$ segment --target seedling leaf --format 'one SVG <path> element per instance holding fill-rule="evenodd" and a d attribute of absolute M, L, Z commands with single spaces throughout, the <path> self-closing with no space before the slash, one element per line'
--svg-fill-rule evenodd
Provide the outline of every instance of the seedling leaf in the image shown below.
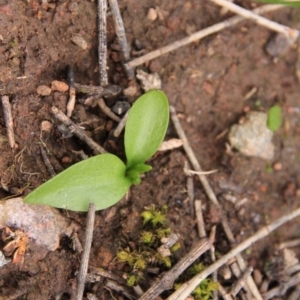
<path fill-rule="evenodd" d="M 300 1 L 294 0 L 256 0 L 256 1 L 265 3 L 276 4 L 281 4 L 290 6 L 294 6 L 295 7 L 300 6 Z"/>
<path fill-rule="evenodd" d="M 269 111 L 268 112 L 267 124 L 268 128 L 272 131 L 274 131 L 278 130 L 281 126 L 282 124 L 281 107 L 280 107 L 276 105 L 272 107 L 271 107 Z"/>
<path fill-rule="evenodd" d="M 155 153 L 162 142 L 166 132 L 169 120 L 169 106 L 167 97 L 162 91 L 152 90 L 143 95 L 135 102 L 130 110 L 125 130 L 125 149 L 127 160 L 127 169 L 134 169 L 136 165 L 142 164 Z"/>
<path fill-rule="evenodd" d="M 72 166 L 48 181 L 29 194 L 24 200 L 28 204 L 43 204 L 55 207 L 76 211 L 87 211 L 90 203 L 94 203 L 97 211 L 111 206 L 120 200 L 125 194 L 131 185 L 131 181 L 125 176 L 126 168 L 124 164 L 117 156 L 110 154 L 101 154 L 78 163 Z"/>

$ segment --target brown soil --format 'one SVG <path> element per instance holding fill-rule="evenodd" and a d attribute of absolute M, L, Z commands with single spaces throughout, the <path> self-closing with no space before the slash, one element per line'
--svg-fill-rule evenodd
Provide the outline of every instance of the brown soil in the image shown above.
<path fill-rule="evenodd" d="M 204 170 L 218 169 L 217 173 L 209 175 L 208 179 L 225 210 L 232 230 L 238 243 L 253 234 L 258 229 L 295 208 L 299 202 L 300 180 L 299 168 L 300 158 L 299 84 L 295 76 L 297 52 L 294 47 L 284 56 L 275 60 L 266 54 L 265 45 L 271 36 L 271 32 L 249 21 L 245 21 L 234 27 L 191 44 L 147 63 L 143 69 L 160 74 L 163 84 L 163 89 L 178 112 L 184 129 L 200 163 Z M 97 30 L 97 13 L 95 1 L 51 1 L 48 7 L 41 6 L 41 1 L 1 0 L 0 8 L 0 95 L 9 95 L 12 107 L 17 148 L 11 152 L 7 139 L 2 107 L 0 107 L 0 169 L 1 183 L 5 182 L 12 194 L 22 193 L 26 194 L 50 178 L 40 153 L 40 145 L 45 145 L 52 165 L 57 173 L 81 159 L 71 150 L 84 150 L 88 155 L 92 155 L 91 151 L 74 137 L 63 139 L 57 128 L 59 124 L 50 113 L 50 108 L 54 105 L 65 111 L 69 94 L 55 91 L 48 96 L 39 96 L 35 89 L 40 85 L 50 85 L 53 80 L 66 81 L 67 66 L 72 66 L 78 83 L 98 85 Z M 146 205 L 154 204 L 158 206 L 168 205 L 168 218 L 173 230 L 181 235 L 181 248 L 178 257 L 183 256 L 198 239 L 195 220 L 188 205 L 186 188 L 187 180 L 182 169 L 187 158 L 182 148 L 155 156 L 151 161 L 154 170 L 146 174 L 141 185 L 132 188 L 128 199 L 117 204 L 112 217 L 109 210 L 97 212 L 90 265 L 120 272 L 119 267 L 111 263 L 119 249 L 125 246 L 125 241 L 136 241 L 142 226 L 140 215 Z M 218 22 L 230 15 L 220 16 L 220 8 L 205 1 L 137 1 L 119 1 L 128 40 L 135 51 L 135 40 L 148 52 L 184 37 L 189 34 Z M 35 247 L 31 240 L 23 265 L 8 264 L 0 269 L 0 299 L 69 299 L 76 279 L 75 272 L 79 269 L 80 254 L 72 249 L 70 238 L 62 237 L 60 249 L 48 253 Z M 227 134 L 217 137 L 243 116 L 246 108 L 266 111 L 277 102 L 283 107 L 284 125 L 274 136 L 276 151 L 274 161 L 267 162 L 259 158 L 248 158 L 236 152 L 226 153 Z M 244 256 L 250 265 L 264 273 L 265 262 L 275 249 L 274 244 L 299 236 L 299 224 L 295 220 L 251 247 Z M 86 108 L 78 103 L 72 119 L 77 123 L 95 120 L 85 128 L 101 146 L 105 143 L 113 124 L 98 108 Z M 118 52 L 114 50 L 116 39 L 112 17 L 108 16 L 108 51 L 109 83 L 126 88 L 129 84 L 123 71 Z M 201 185 L 195 177 L 195 198 L 203 201 L 205 208 L 205 219 L 207 230 L 217 223 L 216 251 L 221 255 L 226 253 L 230 248 L 222 230 L 217 213 L 208 200 Z M 300 29 L 300 10 L 286 8 L 268 15 L 270 19 Z M 92 292 L 100 299 L 122 298 L 117 293 L 109 291 L 97 283 L 88 283 L 85 292 Z M 87 214 L 61 211 L 67 217 L 80 225 L 79 238 L 83 242 Z M 156 6 L 166 12 L 164 20 L 149 21 L 146 17 L 149 8 Z M 78 33 L 89 43 L 85 51 L 70 41 L 71 37 Z M 224 198 L 224 194 L 230 194 L 240 200 L 246 197 L 248 201 L 238 209 Z M 55 125 L 50 133 L 42 132 L 40 125 L 46 119 Z M 243 98 L 255 86 L 258 91 L 247 100 Z M 276 171 L 269 168 L 276 162 L 280 162 L 283 169 Z M 167 138 L 177 136 L 171 123 Z M 0 198 L 10 196 L 8 192 L 0 187 Z M 118 99 L 109 99 L 109 105 L 113 104 Z M 99 132 L 94 129 L 100 127 L 105 128 Z M 258 100 L 262 103 L 260 107 L 256 106 Z"/>

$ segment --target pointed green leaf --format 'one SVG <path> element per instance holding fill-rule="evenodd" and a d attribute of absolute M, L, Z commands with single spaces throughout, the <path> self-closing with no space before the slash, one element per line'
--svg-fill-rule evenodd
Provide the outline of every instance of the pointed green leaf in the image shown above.
<path fill-rule="evenodd" d="M 259 2 L 274 4 L 281 4 L 289 6 L 293 6 L 295 7 L 300 6 L 300 1 L 294 0 L 256 0 Z"/>
<path fill-rule="evenodd" d="M 282 118 L 281 114 L 282 112 L 281 107 L 280 107 L 276 105 L 274 106 L 272 106 L 268 112 L 267 123 L 268 128 L 272 131 L 276 131 L 277 130 L 281 127 L 282 123 Z"/>
<path fill-rule="evenodd" d="M 144 94 L 135 102 L 130 110 L 125 130 L 125 149 L 127 160 L 127 169 L 131 169 L 136 165 L 142 164 L 156 152 L 162 142 L 166 132 L 169 120 L 169 104 L 166 96 L 162 91 L 152 90 Z"/>
<path fill-rule="evenodd" d="M 43 204 L 59 208 L 63 208 L 75 211 L 87 211 L 90 203 L 94 203 L 97 211 L 111 206 L 120 200 L 125 194 L 131 185 L 131 181 L 125 177 L 126 167 L 122 161 L 117 156 L 110 154 L 101 154 L 78 163 L 72 166 L 45 183 L 28 195 L 24 200 L 26 203 L 35 204 Z"/>

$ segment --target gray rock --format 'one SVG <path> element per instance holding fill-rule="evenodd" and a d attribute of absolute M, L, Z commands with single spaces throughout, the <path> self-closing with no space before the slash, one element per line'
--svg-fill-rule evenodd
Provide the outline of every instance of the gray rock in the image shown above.
<path fill-rule="evenodd" d="M 236 124 L 231 127 L 229 134 L 229 139 L 231 146 L 235 148 L 243 154 L 249 156 L 253 156 L 260 157 L 267 160 L 271 160 L 274 155 L 274 146 L 272 143 L 273 132 L 267 128 L 267 113 L 251 111 L 246 116 L 244 124 Z"/>
<path fill-rule="evenodd" d="M 5 227 L 16 228 L 24 231 L 28 236 L 31 239 L 38 245 L 44 246 L 49 251 L 55 251 L 59 246 L 60 236 L 65 232 L 69 224 L 68 220 L 61 215 L 56 209 L 42 205 L 29 205 L 23 202 L 21 197 L 0 201 L 0 229 Z"/>

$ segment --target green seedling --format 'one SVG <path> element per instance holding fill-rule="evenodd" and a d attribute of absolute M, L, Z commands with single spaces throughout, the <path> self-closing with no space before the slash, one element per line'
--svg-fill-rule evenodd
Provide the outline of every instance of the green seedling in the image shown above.
<path fill-rule="evenodd" d="M 281 127 L 282 123 L 282 111 L 280 106 L 276 105 L 270 108 L 268 112 L 267 123 L 268 128 L 272 131 L 276 131 L 277 130 Z"/>
<path fill-rule="evenodd" d="M 35 190 L 24 199 L 25 202 L 31 204 L 42 204 L 74 211 L 87 211 L 90 203 L 94 203 L 97 210 L 104 209 L 113 205 L 121 199 L 126 193 L 132 184 L 136 185 L 140 183 L 141 179 L 140 175 L 151 170 L 151 166 L 145 163 L 157 150 L 164 138 L 167 128 L 169 120 L 169 106 L 167 96 L 161 91 L 155 90 L 151 90 L 140 97 L 133 105 L 130 111 L 126 125 L 124 143 L 125 144 L 126 164 L 116 156 L 112 154 L 103 154 L 87 159 L 72 166 L 48 181 Z"/>

